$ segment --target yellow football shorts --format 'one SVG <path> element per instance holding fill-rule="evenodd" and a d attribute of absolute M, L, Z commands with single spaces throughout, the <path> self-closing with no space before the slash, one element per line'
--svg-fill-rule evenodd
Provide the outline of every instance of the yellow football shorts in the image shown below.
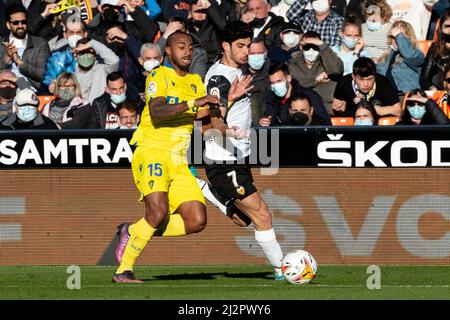
<path fill-rule="evenodd" d="M 135 183 L 140 193 L 139 202 L 142 202 L 144 197 L 154 192 L 167 192 L 169 203 L 169 214 L 174 213 L 181 204 L 190 201 L 198 201 L 206 205 L 205 200 L 196 179 L 189 170 L 187 163 L 177 164 L 172 161 L 170 153 L 164 151 L 141 147 L 137 147 L 133 155 L 132 162 L 132 170 Z"/>

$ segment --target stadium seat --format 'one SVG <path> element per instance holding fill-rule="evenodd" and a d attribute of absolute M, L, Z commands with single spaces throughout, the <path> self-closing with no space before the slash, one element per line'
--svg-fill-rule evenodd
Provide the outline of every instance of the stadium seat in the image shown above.
<path fill-rule="evenodd" d="M 350 126 L 354 125 L 354 118 L 350 117 L 331 117 L 332 125 L 335 126 Z"/>
<path fill-rule="evenodd" d="M 380 117 L 378 121 L 378 125 L 384 126 L 389 125 L 395 125 L 399 120 L 399 118 L 394 116 L 390 116 L 386 117 Z"/>
<path fill-rule="evenodd" d="M 38 96 L 39 102 L 40 102 L 39 105 L 38 110 L 41 111 L 46 104 L 51 102 L 57 97 L 53 96 Z"/>
<path fill-rule="evenodd" d="M 416 42 L 418 47 L 424 54 L 426 56 L 428 51 L 430 47 L 433 42 L 432 40 L 421 40 Z"/>

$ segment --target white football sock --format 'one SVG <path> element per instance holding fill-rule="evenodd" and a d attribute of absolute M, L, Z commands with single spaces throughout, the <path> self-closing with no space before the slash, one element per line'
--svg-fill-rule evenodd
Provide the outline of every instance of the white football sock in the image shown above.
<path fill-rule="evenodd" d="M 210 202 L 224 214 L 227 215 L 227 213 L 226 206 L 224 205 L 217 199 L 215 197 L 210 190 L 207 182 L 197 177 L 196 178 L 198 183 L 200 187 L 205 198 Z"/>
<path fill-rule="evenodd" d="M 263 250 L 266 256 L 272 265 L 276 268 L 281 268 L 283 256 L 283 254 L 280 246 L 276 239 L 276 236 L 273 228 L 268 230 L 263 231 L 259 231 L 255 230 L 255 238 L 256 240 Z"/>

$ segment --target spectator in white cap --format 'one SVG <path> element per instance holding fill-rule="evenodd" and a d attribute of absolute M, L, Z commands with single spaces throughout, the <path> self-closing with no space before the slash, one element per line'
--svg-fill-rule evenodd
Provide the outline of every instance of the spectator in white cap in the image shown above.
<path fill-rule="evenodd" d="M 17 93 L 13 103 L 13 113 L 1 123 L 1 130 L 9 130 L 32 129 L 58 129 L 58 128 L 53 121 L 46 117 L 41 115 L 38 111 L 39 101 L 35 93 L 30 89 L 23 89 Z"/>

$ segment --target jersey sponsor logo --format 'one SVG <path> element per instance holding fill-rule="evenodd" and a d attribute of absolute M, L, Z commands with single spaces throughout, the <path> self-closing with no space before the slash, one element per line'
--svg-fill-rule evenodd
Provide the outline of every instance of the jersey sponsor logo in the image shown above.
<path fill-rule="evenodd" d="M 175 86 L 176 85 L 174 81 L 171 81 L 172 86 Z"/>
<path fill-rule="evenodd" d="M 178 104 L 179 102 L 179 98 L 177 97 L 171 96 L 167 96 L 166 98 L 166 102 L 169 104 Z"/>
<path fill-rule="evenodd" d="M 150 180 L 149 183 L 150 190 L 151 189 L 153 189 L 154 184 L 154 180 Z"/>
<path fill-rule="evenodd" d="M 151 76 L 154 77 L 156 74 L 156 70 L 155 70 L 151 72 Z"/>
<path fill-rule="evenodd" d="M 191 84 L 191 87 L 194 93 L 197 93 L 197 88 L 195 84 Z"/>
<path fill-rule="evenodd" d="M 148 88 L 148 95 L 152 95 L 156 93 L 157 91 L 157 86 L 156 82 L 153 81 L 149 83 Z"/>

